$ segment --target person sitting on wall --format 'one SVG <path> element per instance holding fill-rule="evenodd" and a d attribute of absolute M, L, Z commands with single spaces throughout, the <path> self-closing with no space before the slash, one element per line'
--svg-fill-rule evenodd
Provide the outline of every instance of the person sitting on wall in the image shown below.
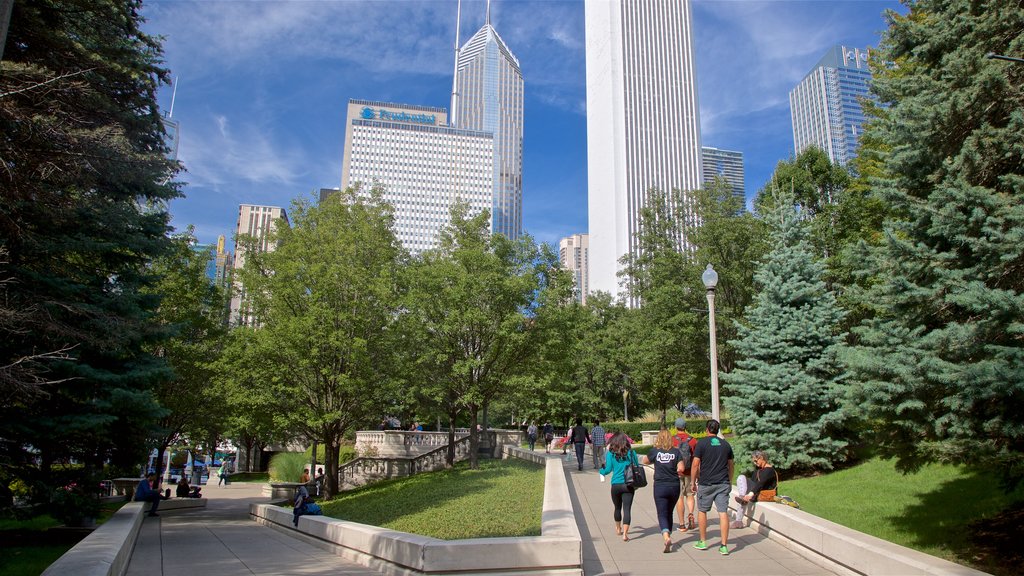
<path fill-rule="evenodd" d="M 200 498 L 201 488 L 198 486 L 194 487 L 190 487 L 187 477 L 183 474 L 177 484 L 176 495 L 179 498 Z"/>
<path fill-rule="evenodd" d="M 157 473 L 150 473 L 147 477 L 141 480 L 138 485 L 135 494 L 134 500 L 142 502 L 151 502 L 152 503 L 148 516 L 154 517 L 159 515 L 157 512 L 160 500 L 169 498 L 169 488 L 166 496 L 161 494 L 159 490 L 155 488 L 157 480 Z"/>

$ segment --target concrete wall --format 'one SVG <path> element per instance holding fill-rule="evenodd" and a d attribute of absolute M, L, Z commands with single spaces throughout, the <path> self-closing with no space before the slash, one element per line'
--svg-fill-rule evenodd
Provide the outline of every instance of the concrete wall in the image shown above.
<path fill-rule="evenodd" d="M 43 576 L 120 576 L 125 573 L 142 523 L 144 502 L 131 502 L 123 506 L 108 520 L 43 571 Z"/>
<path fill-rule="evenodd" d="M 536 455 L 512 446 L 504 446 L 503 457 L 521 457 L 546 466 L 544 503 L 542 514 L 542 535 L 534 537 L 490 538 L 448 541 L 319 516 L 301 516 L 297 529 L 293 527 L 291 509 L 264 504 L 251 504 L 250 513 L 254 520 L 329 550 L 340 556 L 386 574 L 398 575 L 421 574 L 443 574 L 463 571 L 563 575 L 582 575 L 582 542 L 575 520 L 567 482 L 561 462 L 557 459 L 544 460 Z"/>

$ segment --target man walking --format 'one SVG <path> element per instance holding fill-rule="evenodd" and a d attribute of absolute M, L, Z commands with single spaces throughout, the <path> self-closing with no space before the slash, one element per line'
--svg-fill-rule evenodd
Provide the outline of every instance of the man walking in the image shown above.
<path fill-rule="evenodd" d="M 719 513 L 721 536 L 722 540 L 719 549 L 720 554 L 728 556 L 728 534 L 729 530 L 728 513 L 728 505 L 734 466 L 734 456 L 731 446 L 723 439 L 716 437 L 721 427 L 717 420 L 712 419 L 707 422 L 706 429 L 709 435 L 697 442 L 691 467 L 691 481 L 696 491 L 700 539 L 694 544 L 694 548 L 704 550 L 709 547 L 706 543 L 707 515 L 713 501 Z"/>
<path fill-rule="evenodd" d="M 684 474 L 680 477 L 681 487 L 680 495 L 677 505 L 677 516 L 679 520 L 681 531 L 691 530 L 695 528 L 694 516 L 696 512 L 694 492 L 691 487 L 691 476 L 692 458 L 698 440 L 687 433 L 685 418 L 676 418 L 675 425 L 677 432 L 673 439 L 674 447 L 678 448 L 683 456 Z"/>
<path fill-rule="evenodd" d="M 587 443 L 592 443 L 592 440 L 587 429 L 583 426 L 581 418 L 576 418 L 576 424 L 570 432 L 570 438 L 574 445 L 577 458 L 578 470 L 582 472 L 582 461 L 585 454 L 585 447 Z"/>
<path fill-rule="evenodd" d="M 606 442 L 606 433 L 599 421 L 595 419 L 594 426 L 590 432 L 592 444 L 592 455 L 595 469 L 601 469 L 604 465 L 604 457 Z"/>

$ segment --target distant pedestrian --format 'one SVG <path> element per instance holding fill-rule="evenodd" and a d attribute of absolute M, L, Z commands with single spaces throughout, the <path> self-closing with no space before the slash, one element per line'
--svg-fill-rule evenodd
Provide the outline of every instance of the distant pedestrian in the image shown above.
<path fill-rule="evenodd" d="M 679 500 L 680 496 L 680 483 L 679 479 L 684 469 L 681 451 L 673 446 L 672 436 L 666 428 L 662 427 L 659 432 L 651 450 L 643 458 L 643 465 L 654 464 L 654 500 L 664 545 L 663 552 L 667 553 L 671 551 L 671 534 L 673 523 L 672 519 L 673 509 Z"/>
<path fill-rule="evenodd" d="M 631 448 L 626 436 L 621 432 L 616 432 L 611 438 L 608 444 L 608 456 L 604 465 L 600 471 L 603 483 L 605 476 L 611 474 L 611 496 L 614 508 L 613 516 L 616 528 L 616 534 L 622 535 L 623 541 L 629 541 L 628 533 L 631 520 L 631 508 L 635 489 L 625 484 L 625 471 L 632 463 L 637 461 L 637 456 Z"/>
<path fill-rule="evenodd" d="M 571 440 L 574 445 L 577 459 L 578 470 L 582 471 L 582 464 L 585 453 L 586 443 L 592 443 L 590 435 L 581 418 L 576 418 L 576 424 L 571 431 Z"/>
<path fill-rule="evenodd" d="M 325 477 L 323 468 L 319 467 L 317 470 L 314 482 L 315 484 L 316 496 L 320 497 L 323 493 Z"/>
<path fill-rule="evenodd" d="M 719 513 L 721 538 L 719 552 L 723 555 L 729 555 L 728 544 L 729 523 L 728 518 L 728 504 L 734 467 L 734 456 L 731 446 L 723 439 L 717 437 L 720 427 L 718 420 L 710 419 L 705 426 L 709 436 L 700 439 L 697 443 L 691 468 L 691 478 L 696 490 L 700 539 L 694 544 L 694 548 L 702 550 L 709 548 L 706 543 L 707 513 L 711 508 L 713 502 Z"/>
<path fill-rule="evenodd" d="M 535 448 L 535 446 L 538 436 L 538 428 L 535 422 L 531 422 L 527 430 L 527 436 L 529 448 L 532 452 Z"/>
<path fill-rule="evenodd" d="M 601 468 L 604 464 L 604 455 L 606 444 L 606 433 L 598 420 L 594 420 L 594 426 L 590 432 L 592 444 L 592 455 L 595 468 Z"/>
<path fill-rule="evenodd" d="M 223 483 L 225 486 L 230 484 L 229 461 L 224 461 L 219 471 L 218 477 L 219 475 L 218 486 L 219 486 Z"/>
<path fill-rule="evenodd" d="M 545 444 L 545 452 L 550 453 L 551 444 L 554 438 L 554 428 L 550 422 L 546 422 L 543 427 L 544 438 Z"/>
<path fill-rule="evenodd" d="M 687 432 L 685 419 L 681 417 L 675 420 L 676 433 L 673 439 L 673 445 L 680 450 L 683 457 L 684 467 L 684 473 L 680 478 L 681 487 L 679 500 L 677 504 L 677 515 L 679 519 L 679 527 L 681 531 L 693 530 L 696 526 L 694 516 L 696 512 L 694 492 L 691 488 L 691 481 L 690 477 L 693 454 L 698 440 Z"/>

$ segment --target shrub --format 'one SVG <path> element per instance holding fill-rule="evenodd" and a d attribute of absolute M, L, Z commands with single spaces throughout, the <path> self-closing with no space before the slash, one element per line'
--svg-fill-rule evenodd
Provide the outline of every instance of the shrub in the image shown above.
<path fill-rule="evenodd" d="M 100 511 L 100 502 L 97 496 L 97 489 L 88 489 L 80 483 L 72 482 L 53 491 L 50 503 L 50 515 L 54 518 L 69 526 L 81 526 L 86 519 L 95 519 Z"/>
<path fill-rule="evenodd" d="M 304 469 L 309 467 L 310 460 L 307 456 L 305 452 L 281 452 L 273 455 L 270 460 L 269 467 L 269 477 L 271 481 L 286 482 L 299 482 Z"/>
<path fill-rule="evenodd" d="M 339 465 L 347 462 L 355 458 L 357 455 L 354 445 L 348 444 L 344 444 L 339 447 Z M 317 455 L 316 460 L 318 463 L 322 463 L 326 462 L 324 446 L 321 443 L 317 448 Z M 312 462 L 312 447 L 305 449 L 304 455 L 305 453 L 306 462 Z"/>

